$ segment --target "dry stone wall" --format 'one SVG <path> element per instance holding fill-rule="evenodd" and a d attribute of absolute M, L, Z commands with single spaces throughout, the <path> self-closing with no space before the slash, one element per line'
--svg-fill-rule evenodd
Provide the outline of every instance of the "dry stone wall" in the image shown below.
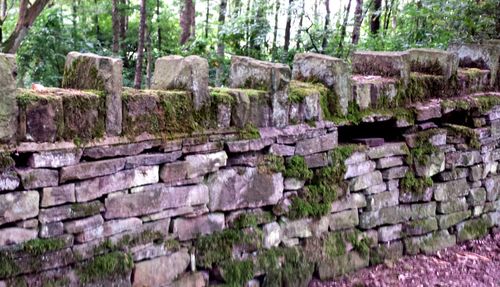
<path fill-rule="evenodd" d="M 209 88 L 206 84 L 206 61 L 198 57 L 166 57 L 158 60 L 154 80 L 156 90 L 132 90 L 117 84 L 121 62 L 93 55 L 70 53 L 64 85 L 85 90 L 50 88 L 14 91 L 9 85 L 2 86 L 1 107 L 17 108 L 15 129 L 1 134 L 4 145 L 0 154 L 0 286 L 205 286 L 219 283 L 228 286 L 306 286 L 312 278 L 329 279 L 371 265 L 398 258 L 406 254 L 429 253 L 500 230 L 500 97 L 493 70 L 498 68 L 498 47 L 492 41 L 475 54 L 473 45 L 448 52 L 423 49 L 392 53 L 359 52 L 353 58 L 353 75 L 347 74 L 347 64 L 336 58 L 311 54 L 297 55 L 293 68 L 234 56 L 231 71 L 231 88 Z M 12 66 L 0 66 L 3 81 L 12 82 Z M 121 124 L 111 115 L 121 113 Z"/>

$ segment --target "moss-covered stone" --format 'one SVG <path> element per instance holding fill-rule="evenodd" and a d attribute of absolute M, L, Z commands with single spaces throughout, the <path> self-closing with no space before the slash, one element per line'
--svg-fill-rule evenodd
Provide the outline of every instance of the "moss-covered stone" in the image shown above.
<path fill-rule="evenodd" d="M 77 270 L 77 274 L 81 283 L 88 283 L 97 282 L 122 276 L 132 271 L 134 264 L 133 260 L 130 254 L 115 251 L 107 254 L 95 257 L 79 266 Z"/>
<path fill-rule="evenodd" d="M 287 160 L 285 166 L 286 168 L 283 174 L 285 177 L 294 178 L 301 180 L 311 180 L 313 176 L 313 172 L 309 169 L 305 161 L 304 157 L 300 156 L 293 156 Z"/>
<path fill-rule="evenodd" d="M 427 177 L 421 178 L 416 178 L 413 172 L 407 172 L 404 177 L 404 178 L 401 179 L 400 185 L 403 192 L 407 192 L 419 194 L 423 194 L 426 190 L 427 188 L 432 187 L 433 183 L 433 182 L 432 178 Z"/>
<path fill-rule="evenodd" d="M 445 126 L 448 130 L 448 135 L 454 137 L 459 137 L 464 139 L 469 147 L 475 149 L 479 149 L 481 146 L 478 135 L 474 130 L 474 129 L 464 126 L 452 124 L 445 124 Z"/>
<path fill-rule="evenodd" d="M 491 223 L 486 218 L 482 217 L 483 218 L 472 219 L 464 222 L 457 225 L 457 240 L 460 242 L 479 238 L 483 237 L 488 234 Z"/>
<path fill-rule="evenodd" d="M 28 253 L 34 256 L 42 255 L 46 253 L 64 248 L 66 246 L 66 242 L 62 239 L 58 238 L 49 238 L 45 239 L 35 239 L 28 241 L 23 244 L 23 250 Z"/>

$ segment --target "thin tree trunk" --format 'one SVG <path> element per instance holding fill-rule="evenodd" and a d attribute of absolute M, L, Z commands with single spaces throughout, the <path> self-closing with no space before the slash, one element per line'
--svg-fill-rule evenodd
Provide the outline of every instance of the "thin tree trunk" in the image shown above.
<path fill-rule="evenodd" d="M 318 7 L 319 3 L 317 2 L 320 0 L 315 0 L 314 3 L 314 10 L 313 15 L 314 23 L 317 23 L 319 19 Z"/>
<path fill-rule="evenodd" d="M 360 28 L 362 24 L 363 16 L 363 0 L 356 0 L 356 6 L 354 14 L 354 22 L 352 36 L 352 43 L 353 45 L 357 45 L 359 41 L 360 37 Z"/>
<path fill-rule="evenodd" d="M 112 28 L 113 32 L 112 47 L 112 51 L 115 56 L 119 53 L 119 46 L 120 26 L 120 18 L 118 8 L 118 4 L 119 6 L 118 0 L 113 0 L 112 3 Z"/>
<path fill-rule="evenodd" d="M 275 15 L 274 20 L 275 22 L 273 34 L 272 51 L 272 61 L 273 63 L 276 59 L 277 49 L 277 43 L 278 23 L 278 19 L 279 15 L 280 3 L 281 0 L 276 0 L 275 5 Z"/>
<path fill-rule="evenodd" d="M 296 49 L 299 50 L 302 43 L 301 34 L 302 32 L 303 22 L 305 11 L 305 0 L 302 0 L 301 11 L 299 19 L 298 29 L 297 36 Z"/>
<path fill-rule="evenodd" d="M 78 30 L 77 25 L 77 19 L 78 15 L 77 6 L 78 2 L 77 1 L 73 1 L 72 4 L 72 35 L 73 49 L 76 49 L 77 33 Z"/>
<path fill-rule="evenodd" d="M 205 23 L 205 39 L 208 39 L 209 30 L 209 26 L 210 10 L 210 0 L 207 0 L 206 16 Z"/>
<path fill-rule="evenodd" d="M 344 39 L 346 34 L 346 30 L 351 7 L 351 0 L 349 0 L 349 1 L 346 8 L 345 9 L 345 13 L 342 26 L 341 27 L 340 38 L 339 42 L 338 53 L 339 55 L 342 54 L 343 49 Z"/>
<path fill-rule="evenodd" d="M 146 0 L 140 0 L 140 19 L 139 30 L 138 41 L 137 58 L 135 70 L 134 86 L 137 90 L 141 88 L 142 80 L 142 66 L 144 49 L 146 18 Z"/>
<path fill-rule="evenodd" d="M 370 30 L 372 34 L 377 34 L 380 29 L 380 17 L 382 5 L 382 0 L 374 0 L 373 3 L 373 8 L 370 25 Z"/>
<path fill-rule="evenodd" d="M 500 1 L 499 1 L 496 8 L 496 21 L 495 19 L 496 33 L 497 34 L 496 37 L 498 39 L 500 39 Z"/>
<path fill-rule="evenodd" d="M 325 7 L 326 11 L 324 27 L 324 33 L 322 43 L 322 52 L 324 53 L 326 49 L 328 43 L 328 39 L 327 39 L 329 35 L 328 30 L 329 30 L 330 14 L 330 9 L 329 0 L 325 0 Z"/>
<path fill-rule="evenodd" d="M 288 54 L 290 42 L 291 27 L 292 13 L 292 8 L 293 0 L 289 0 L 287 14 L 287 19 L 285 29 L 284 41 L 284 45 L 283 49 L 284 49 L 283 61 L 284 61 L 288 58 Z"/>
<path fill-rule="evenodd" d="M 216 86 L 220 87 L 222 84 L 222 78 L 224 66 L 223 64 L 224 62 L 225 49 L 224 36 L 222 32 L 225 22 L 227 4 L 227 0 L 221 0 L 219 8 L 218 29 L 218 39 L 217 50 L 218 66 L 216 70 Z"/>
<path fill-rule="evenodd" d="M 2 0 L 1 5 L 1 11 L 0 28 L 0 44 L 3 40 L 3 25 L 5 21 L 7 14 L 7 0 Z"/>
<path fill-rule="evenodd" d="M 160 24 L 161 24 L 160 17 L 160 0 L 157 0 L 156 3 L 156 12 L 157 30 L 157 39 L 158 51 L 162 52 L 161 51 L 162 43 L 162 36 Z"/>
<path fill-rule="evenodd" d="M 194 26 L 195 8 L 193 1 L 194 0 L 184 0 L 184 5 L 181 13 L 180 24 L 182 30 L 180 40 L 180 44 L 182 45 L 186 43 L 193 35 L 192 33 L 192 29 Z"/>
<path fill-rule="evenodd" d="M 97 43 L 98 41 L 100 44 L 100 40 L 101 38 L 100 33 L 99 18 L 98 13 L 95 13 L 94 16 L 94 26 Z M 95 8 L 97 11 L 98 0 L 94 0 Z"/>
<path fill-rule="evenodd" d="M 151 70 L 152 72 L 152 63 L 153 59 L 152 52 L 152 47 L 151 34 L 149 31 L 147 34 L 146 48 L 147 54 L 146 74 L 146 86 L 149 90 L 151 87 L 151 83 L 152 75 Z"/>
<path fill-rule="evenodd" d="M 247 56 L 249 55 L 250 37 L 250 20 L 251 2 L 253 0 L 248 0 L 246 12 L 246 23 L 245 36 L 246 44 L 245 51 L 245 55 Z"/>
<path fill-rule="evenodd" d="M 126 33 L 128 29 L 128 18 L 127 11 L 122 7 L 128 7 L 128 5 L 127 0 L 121 0 L 121 9 L 119 9 L 120 17 L 120 33 L 119 31 L 120 37 L 122 55 L 124 67 L 128 68 L 129 67 L 129 63 L 127 55 Z"/>

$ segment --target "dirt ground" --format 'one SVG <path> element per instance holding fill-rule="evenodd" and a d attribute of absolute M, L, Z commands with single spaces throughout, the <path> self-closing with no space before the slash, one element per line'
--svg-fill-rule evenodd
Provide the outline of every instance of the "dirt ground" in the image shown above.
<path fill-rule="evenodd" d="M 483 239 L 470 241 L 460 245 L 440 251 L 433 255 L 407 256 L 395 262 L 388 262 L 356 272 L 333 281 L 324 282 L 316 281 L 311 282 L 309 287 L 365 286 L 466 286 L 500 286 L 500 232 Z"/>

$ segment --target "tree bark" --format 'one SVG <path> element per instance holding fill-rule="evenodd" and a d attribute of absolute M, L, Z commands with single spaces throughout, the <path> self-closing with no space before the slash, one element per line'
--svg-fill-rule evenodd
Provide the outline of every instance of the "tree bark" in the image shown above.
<path fill-rule="evenodd" d="M 227 0 L 221 0 L 219 8 L 218 27 L 218 39 L 217 50 L 218 66 L 216 70 L 216 86 L 220 87 L 222 84 L 222 78 L 224 66 L 223 64 L 224 62 L 225 48 L 224 37 L 222 31 L 225 21 L 227 5 Z"/>
<path fill-rule="evenodd" d="M 186 43 L 194 34 L 193 33 L 193 27 L 195 27 L 195 6 L 193 2 L 193 0 L 184 0 L 184 5 L 181 13 L 180 24 L 182 30 L 180 40 L 180 44 L 182 45 Z"/>
<path fill-rule="evenodd" d="M 19 17 L 15 27 L 13 31 L 10 35 L 8 39 L 2 44 L 2 49 L 4 53 L 15 53 L 19 47 L 22 41 L 25 37 L 36 19 L 40 14 L 49 2 L 51 0 L 37 0 L 32 4 L 28 8 L 29 0 L 21 0 L 19 8 Z"/>
<path fill-rule="evenodd" d="M 146 74 L 146 86 L 149 90 L 151 88 L 152 70 L 152 60 L 153 62 L 152 47 L 151 34 L 149 31 L 147 34 L 146 47 L 147 55 Z"/>
<path fill-rule="evenodd" d="M 380 28 L 380 17 L 382 4 L 382 0 L 374 0 L 373 3 L 373 8 L 370 25 L 370 30 L 372 34 L 376 34 L 379 32 Z"/>
<path fill-rule="evenodd" d="M 496 10 L 496 21 L 495 19 L 496 33 L 497 34 L 496 37 L 498 39 L 500 39 L 500 1 L 499 1 L 495 10 Z"/>
<path fill-rule="evenodd" d="M 351 0 L 349 0 L 349 1 L 345 9 L 345 13 L 342 26 L 341 27 L 340 38 L 339 42 L 338 53 L 339 55 L 342 54 L 343 50 L 343 46 L 344 40 L 346 34 L 346 30 L 351 7 Z"/>
<path fill-rule="evenodd" d="M 329 0 L 325 0 L 325 7 L 326 11 L 324 27 L 324 33 L 322 43 L 322 51 L 324 54 L 328 43 L 328 39 L 329 33 L 328 33 L 330 18 L 330 11 Z"/>
<path fill-rule="evenodd" d="M 119 53 L 119 46 L 120 26 L 120 17 L 118 9 L 118 4 L 119 6 L 118 0 L 113 0 L 112 3 L 112 28 L 113 32 L 112 47 L 112 51 L 115 56 Z"/>
<path fill-rule="evenodd" d="M 119 24 L 120 22 L 120 38 L 122 54 L 123 62 L 124 67 L 128 68 L 129 67 L 129 63 L 127 55 L 126 33 L 128 29 L 128 16 L 127 11 L 122 7 L 128 7 L 128 5 L 127 0 L 121 0 L 120 5 L 121 3 L 121 9 L 119 9 L 120 19 Z"/>
<path fill-rule="evenodd" d="M 302 32 L 303 22 L 305 11 L 305 0 L 302 0 L 301 3 L 301 10 L 299 20 L 297 35 L 296 49 L 299 50 L 302 43 L 301 34 Z"/>
<path fill-rule="evenodd" d="M 292 13 L 292 8 L 293 0 L 289 0 L 287 12 L 287 19 L 285 29 L 284 41 L 284 45 L 283 49 L 284 49 L 283 61 L 287 60 L 289 48 L 290 42 L 291 27 Z"/>
<path fill-rule="evenodd" d="M 272 61 L 273 63 L 276 59 L 277 49 L 277 40 L 278 26 L 280 3 L 281 0 L 276 0 L 275 3 L 275 15 L 274 19 L 275 23 L 273 33 L 272 52 Z"/>
<path fill-rule="evenodd" d="M 157 30 L 157 39 L 158 51 L 161 52 L 162 42 L 162 33 L 160 25 L 161 24 L 160 17 L 160 0 L 157 0 L 156 3 L 156 12 Z"/>
<path fill-rule="evenodd" d="M 319 4 L 318 3 L 319 0 L 315 0 L 314 3 L 313 16 L 314 24 L 318 22 L 319 18 L 318 7 Z"/>
<path fill-rule="evenodd" d="M 140 19 L 138 41 L 137 57 L 135 70 L 134 87 L 140 90 L 142 82 L 142 69 L 144 48 L 146 19 L 146 0 L 140 0 Z"/>
<path fill-rule="evenodd" d="M 245 31 L 245 38 L 246 42 L 245 53 L 246 56 L 249 56 L 250 38 L 250 20 L 251 2 L 253 0 L 248 0 L 246 12 L 246 16 L 245 14 L 246 19 L 245 24 L 246 24 Z"/>
<path fill-rule="evenodd" d="M 205 23 L 205 39 L 208 39 L 209 29 L 210 7 L 210 0 L 207 0 L 206 16 Z"/>
<path fill-rule="evenodd" d="M 354 22 L 352 36 L 352 43 L 353 45 L 357 45 L 359 41 L 360 35 L 360 28 L 362 24 L 363 16 L 363 0 L 356 0 L 356 6 L 354 16 Z"/>

